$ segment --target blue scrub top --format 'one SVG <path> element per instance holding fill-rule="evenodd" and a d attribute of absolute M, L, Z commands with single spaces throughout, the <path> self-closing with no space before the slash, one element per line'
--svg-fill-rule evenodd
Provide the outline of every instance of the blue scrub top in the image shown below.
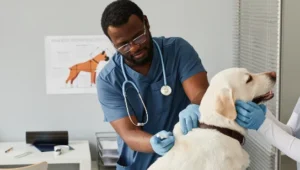
<path fill-rule="evenodd" d="M 125 72 L 129 80 L 133 81 L 139 89 L 148 111 L 149 116 L 148 122 L 143 128 L 143 130 L 153 135 L 162 130 L 172 131 L 174 126 L 179 120 L 179 112 L 186 108 L 190 102 L 183 89 L 182 82 L 188 78 L 200 72 L 206 72 L 197 53 L 191 45 L 182 38 L 174 37 L 168 38 L 161 37 L 157 38 L 153 38 L 158 44 L 163 54 L 163 58 L 165 66 L 167 83 L 172 89 L 171 95 L 167 96 L 162 95 L 160 90 L 164 83 L 162 68 L 159 53 L 155 44 L 153 42 L 153 58 L 151 66 L 147 76 L 145 76 L 135 71 L 124 63 Z M 122 85 L 125 80 L 122 73 L 120 62 L 121 55 L 116 53 L 101 71 L 97 77 L 97 86 L 98 98 L 102 108 L 106 122 L 113 121 L 128 116 L 122 93 Z M 155 153 L 144 153 L 131 150 L 121 137 L 118 137 L 118 150 L 120 155 L 116 169 L 146 170 L 159 156 Z M 146 115 L 143 116 L 144 109 L 140 100 L 134 88 L 129 83 L 126 87 L 127 98 L 130 115 L 135 115 L 140 123 L 145 121 Z"/>

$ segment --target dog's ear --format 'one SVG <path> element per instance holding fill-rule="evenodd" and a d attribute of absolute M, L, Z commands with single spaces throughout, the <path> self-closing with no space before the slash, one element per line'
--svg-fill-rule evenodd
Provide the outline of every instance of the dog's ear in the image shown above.
<path fill-rule="evenodd" d="M 220 90 L 216 97 L 216 109 L 217 113 L 218 113 L 227 118 L 231 120 L 235 120 L 237 115 L 237 113 L 235 107 L 235 102 L 233 94 L 232 89 L 226 88 L 224 88 Z"/>
<path fill-rule="evenodd" d="M 105 53 L 104 49 L 101 54 L 104 55 L 102 54 L 106 54 Z"/>

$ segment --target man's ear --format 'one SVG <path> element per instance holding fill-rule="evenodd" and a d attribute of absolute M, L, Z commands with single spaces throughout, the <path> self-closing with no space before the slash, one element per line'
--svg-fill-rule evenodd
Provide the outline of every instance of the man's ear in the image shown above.
<path fill-rule="evenodd" d="M 216 97 L 216 102 L 215 104 L 217 113 L 218 113 L 227 118 L 231 120 L 235 120 L 237 116 L 237 114 L 235 106 L 235 98 L 234 100 L 232 89 L 226 88 L 224 88 L 220 90 Z"/>

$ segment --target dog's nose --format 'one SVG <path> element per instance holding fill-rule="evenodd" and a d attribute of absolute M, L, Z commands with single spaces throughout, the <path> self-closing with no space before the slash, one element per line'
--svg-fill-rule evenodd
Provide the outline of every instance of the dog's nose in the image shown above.
<path fill-rule="evenodd" d="M 108 61 L 109 59 L 109 57 L 107 55 L 105 58 L 105 61 Z"/>
<path fill-rule="evenodd" d="M 276 81 L 276 72 L 268 72 L 267 75 L 272 79 L 270 80 Z"/>

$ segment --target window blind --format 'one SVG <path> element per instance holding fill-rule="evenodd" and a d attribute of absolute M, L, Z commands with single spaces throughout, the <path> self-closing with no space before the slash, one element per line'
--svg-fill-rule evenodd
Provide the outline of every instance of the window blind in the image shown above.
<path fill-rule="evenodd" d="M 280 60 L 280 30 L 281 4 L 281 0 L 236 0 L 234 4 L 235 11 L 234 34 L 234 66 L 247 68 L 251 72 L 277 71 L 277 81 L 276 86 L 274 89 L 274 98 L 266 103 L 268 107 L 277 118 L 279 118 L 279 76 L 280 66 L 279 68 Z M 245 150 L 249 153 L 251 161 L 249 170 L 277 170 L 279 166 L 278 165 L 279 157 L 278 150 L 272 146 L 256 132 L 249 130 L 246 138 L 246 142 L 244 146 Z"/>

